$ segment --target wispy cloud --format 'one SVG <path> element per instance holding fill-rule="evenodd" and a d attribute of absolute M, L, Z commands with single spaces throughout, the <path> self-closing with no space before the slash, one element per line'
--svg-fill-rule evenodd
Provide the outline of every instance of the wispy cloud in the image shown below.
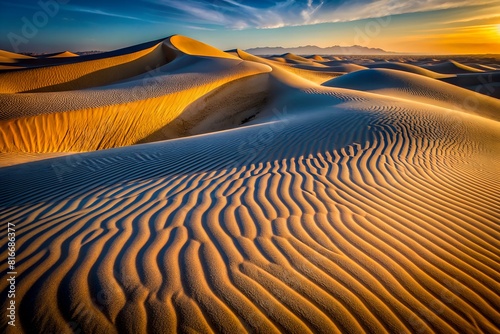
<path fill-rule="evenodd" d="M 485 14 L 467 18 L 457 19 L 442 23 L 447 25 L 452 24 L 500 24 L 500 15 Z"/>
<path fill-rule="evenodd" d="M 210 31 L 214 31 L 216 29 L 204 27 L 192 25 L 188 25 L 184 27 L 190 29 L 195 30 Z"/>
<path fill-rule="evenodd" d="M 437 10 L 497 3 L 498 0 L 477 0 L 473 2 L 469 0 L 417 0 L 411 1 L 389 0 L 377 0 L 373 1 L 363 0 L 354 1 L 350 0 L 284 0 L 274 1 L 264 0 L 258 1 L 236 0 L 218 0 L 212 1 L 190 0 L 179 1 L 169 0 L 153 1 L 162 5 L 168 10 L 176 11 L 179 17 L 195 25 L 211 24 L 233 29 L 257 28 L 264 29 L 334 22 L 342 22 L 393 15 Z M 151 2 L 154 0 L 142 0 Z"/>
<path fill-rule="evenodd" d="M 84 7 L 82 6 L 71 5 L 67 5 L 65 6 L 64 6 L 63 10 L 75 12 L 92 14 L 97 15 L 110 17 L 114 17 L 124 19 L 142 21 L 149 22 L 153 22 L 151 21 L 143 18 L 127 15 L 114 12 L 106 11 L 98 9 Z"/>

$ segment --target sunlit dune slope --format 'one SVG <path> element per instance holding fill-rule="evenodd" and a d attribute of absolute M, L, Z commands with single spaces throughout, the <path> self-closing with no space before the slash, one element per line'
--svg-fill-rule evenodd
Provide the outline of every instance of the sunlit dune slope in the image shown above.
<path fill-rule="evenodd" d="M 168 39 L 171 44 L 178 50 L 186 54 L 196 56 L 204 56 L 226 58 L 233 59 L 237 59 L 236 57 L 229 54 L 211 46 L 200 42 L 196 40 L 184 36 L 178 35 L 174 35 Z"/>
<path fill-rule="evenodd" d="M 143 75 L 135 76 L 114 84 L 83 90 L 64 92 L 9 94 L 1 95 L 0 104 L 4 120 L 0 122 L 0 152 L 51 152 L 88 151 L 113 147 L 131 145 L 144 140 L 153 134 L 156 140 L 170 138 L 168 126 L 190 104 L 211 91 L 229 82 L 246 77 L 271 71 L 269 67 L 258 63 L 246 62 L 200 43 L 196 49 L 196 41 L 179 36 L 175 36 L 154 47 L 160 53 L 156 56 L 174 55 L 174 60 Z M 231 123 L 236 121 L 232 114 L 227 120 Z M 258 90 L 266 90 L 265 80 Z M 198 56 L 187 55 L 197 49 Z M 248 116 L 242 113 L 240 122 Z M 245 82 L 239 88 L 246 90 Z"/>
<path fill-rule="evenodd" d="M 122 55 L 80 62 L 37 68 L 31 68 L 20 71 L 0 73 L 0 93 L 35 92 L 63 91 L 83 89 L 107 84 L 121 80 L 135 75 L 139 75 L 166 63 L 170 60 L 171 55 L 165 51 L 162 43 L 158 43 L 143 50 Z"/>

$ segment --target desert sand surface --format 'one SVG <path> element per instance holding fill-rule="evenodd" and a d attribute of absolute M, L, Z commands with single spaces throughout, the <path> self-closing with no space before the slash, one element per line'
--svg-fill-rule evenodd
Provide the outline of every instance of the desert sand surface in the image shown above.
<path fill-rule="evenodd" d="M 498 97 L 500 59 L 495 57 L 351 56 L 278 55 L 262 58 L 237 49 L 226 52 L 178 34 L 167 39 L 90 57 L 65 54 L 54 59 L 26 59 L 2 52 L 0 61 L 27 67 L 0 71 L 0 220 L 16 225 L 16 328 L 8 327 L 6 317 L 1 317 L 1 329 L 14 333 L 246 333 L 500 333 L 500 101 Z M 1 280 L 0 291 L 6 296 L 9 282 Z M 0 249 L 7 248 L 6 234 L 2 234 Z M 7 272 L 7 262 L 2 261 L 0 270 Z"/>

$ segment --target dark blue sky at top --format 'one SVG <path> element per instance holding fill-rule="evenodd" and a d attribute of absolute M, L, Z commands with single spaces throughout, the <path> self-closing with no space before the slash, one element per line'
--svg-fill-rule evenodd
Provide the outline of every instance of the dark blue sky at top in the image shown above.
<path fill-rule="evenodd" d="M 260 0 L 256 1 L 240 0 L 215 0 L 211 1 L 191 0 L 138 0 L 134 1 L 106 0 L 20 0 L 12 1 L 0 0 L 0 49 L 21 52 L 52 52 L 66 50 L 80 51 L 85 50 L 108 50 L 140 43 L 176 34 L 184 34 L 224 48 L 236 47 L 243 48 L 270 45 L 281 45 L 288 46 L 304 44 L 305 38 L 319 35 L 323 37 L 336 33 L 340 42 L 350 43 L 353 39 L 343 32 L 347 29 L 352 29 L 352 22 L 373 18 L 450 9 L 492 4 L 498 0 L 454 0 L 418 0 L 408 1 L 386 0 Z M 417 18 L 425 23 L 426 17 L 422 16 Z M 336 44 L 332 37 L 331 45 Z"/>

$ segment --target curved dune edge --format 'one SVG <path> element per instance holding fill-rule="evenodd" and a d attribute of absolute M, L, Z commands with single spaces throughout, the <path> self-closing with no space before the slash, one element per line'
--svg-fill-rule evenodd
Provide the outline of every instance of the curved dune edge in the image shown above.
<path fill-rule="evenodd" d="M 168 39 L 171 44 L 176 48 L 182 52 L 189 55 L 198 56 L 220 57 L 222 58 L 237 59 L 237 58 L 229 54 L 209 45 L 187 37 L 179 35 L 174 35 Z"/>
<path fill-rule="evenodd" d="M 440 64 L 436 64 L 429 66 L 422 66 L 428 69 L 439 73 L 448 74 L 454 74 L 477 73 L 482 73 L 485 71 L 469 66 L 465 65 L 453 60 L 449 60 Z"/>
<path fill-rule="evenodd" d="M 332 71 L 339 72 L 343 72 L 347 73 L 354 72 L 360 70 L 366 69 L 367 67 L 354 64 L 340 64 L 340 63 L 337 65 L 329 65 L 328 68 Z"/>
<path fill-rule="evenodd" d="M 285 64 L 278 61 L 269 60 L 261 57 L 255 56 L 239 49 L 235 51 L 241 59 L 255 62 L 265 64 L 273 68 L 273 72 L 282 73 L 287 72 L 295 76 L 295 77 L 299 82 L 303 82 L 304 78 L 309 83 L 316 83 L 320 84 L 338 76 L 342 73 L 334 72 L 329 72 L 319 71 L 308 69 L 303 69 L 291 66 L 289 64 Z"/>
<path fill-rule="evenodd" d="M 16 53 L 3 50 L 0 50 L 0 63 L 16 63 L 20 60 L 30 59 L 34 59 L 34 57 L 24 55 Z"/>
<path fill-rule="evenodd" d="M 146 72 L 151 69 L 169 62 L 169 54 L 164 52 L 162 42 L 146 49 L 128 54 L 82 62 L 27 69 L 19 71 L 0 73 L 0 93 L 7 93 L 60 91 L 75 90 L 104 85 Z M 26 80 L 27 76 L 31 80 Z"/>
<path fill-rule="evenodd" d="M 298 109 L 291 103 L 285 108 L 278 108 L 272 121 L 217 133 L 145 145 L 64 157 L 0 170 L 2 185 L 0 219 L 17 224 L 18 328 L 27 331 L 35 327 L 44 332 L 63 332 L 78 329 L 83 332 L 110 333 L 127 331 L 163 333 L 185 331 L 233 333 L 247 331 L 274 332 L 427 332 L 494 333 L 500 331 L 500 232 L 498 228 L 500 181 L 495 167 L 499 161 L 500 125 L 496 122 L 462 113 L 388 100 L 376 106 L 353 100 L 338 107 L 330 107 L 333 95 L 318 105 L 318 94 L 310 92 L 305 102 L 318 108 Z M 0 291 L 5 294 L 6 280 L 0 281 Z M 6 263 L 0 263 L 0 270 L 6 270 Z M 272 145 L 265 144 L 272 137 Z"/>
<path fill-rule="evenodd" d="M 139 142 L 142 143 L 171 139 L 207 133 L 236 128 L 256 118 L 266 107 L 268 100 L 272 98 L 270 91 L 270 77 L 267 72 L 244 77 L 227 83 L 219 87 L 212 90 L 201 98 L 197 99 L 190 104 L 170 123 L 148 136 Z"/>
<path fill-rule="evenodd" d="M 415 65 L 403 63 L 391 62 L 386 63 L 379 63 L 368 65 L 369 68 L 382 68 L 398 70 L 412 73 L 417 74 L 431 78 L 436 79 L 440 79 L 454 77 L 454 75 L 445 74 L 441 74 L 428 69 L 423 68 Z"/>

